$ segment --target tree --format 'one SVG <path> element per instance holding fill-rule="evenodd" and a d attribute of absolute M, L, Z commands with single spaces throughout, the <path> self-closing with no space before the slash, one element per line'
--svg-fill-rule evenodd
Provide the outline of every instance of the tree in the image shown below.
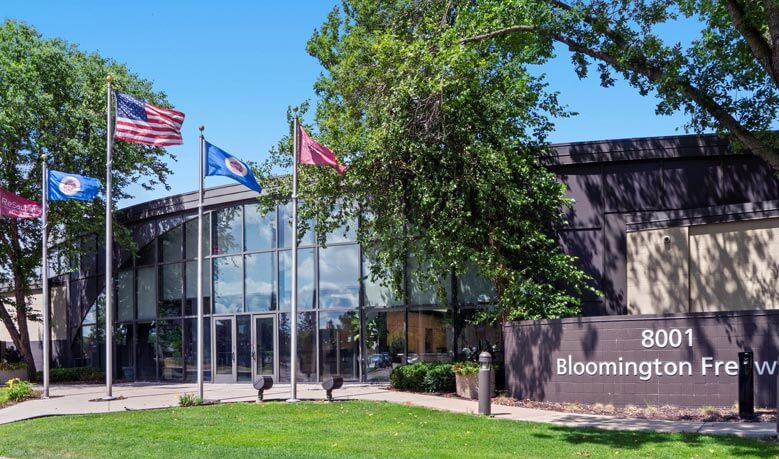
<path fill-rule="evenodd" d="M 774 131 L 779 99 L 779 3 L 773 1 L 711 0 L 593 0 L 564 2 L 557 0 L 488 0 L 479 2 L 451 1 L 449 7 L 463 31 L 461 46 L 499 47 L 505 51 L 520 50 L 528 40 L 534 40 L 550 54 L 554 42 L 562 43 L 570 49 L 577 74 L 584 78 L 590 65 L 596 62 L 602 85 L 608 87 L 614 83 L 613 71 L 620 74 L 644 96 L 653 90 L 660 100 L 656 110 L 658 114 L 669 114 L 682 110 L 690 117 L 687 128 L 699 132 L 714 130 L 719 134 L 729 134 L 735 149 L 747 149 L 764 160 L 779 174 L 779 135 Z M 678 30 L 694 30 L 698 35 L 688 43 L 672 36 Z"/>
<path fill-rule="evenodd" d="M 105 177 L 106 125 L 106 75 L 114 75 L 115 87 L 156 104 L 165 104 L 165 94 L 152 91 L 152 84 L 131 73 L 126 67 L 99 55 L 82 53 L 73 45 L 58 39 L 44 39 L 30 26 L 10 20 L 0 25 L 0 152 L 0 186 L 30 199 L 41 200 L 41 155 L 47 155 L 49 168 L 96 177 Z M 38 283 L 41 264 L 41 223 L 37 220 L 0 219 L 0 285 L 11 294 L 0 298 L 0 318 L 28 366 L 29 375 L 34 375 L 35 369 L 28 328 L 29 320 L 38 320 L 31 308 L 31 286 Z M 129 197 L 125 190 L 128 184 L 140 181 L 147 189 L 164 182 L 170 171 L 164 160 L 169 157 L 163 149 L 118 142 L 114 147 L 113 166 L 114 200 Z M 65 258 L 78 252 L 80 236 L 91 233 L 104 234 L 104 202 L 98 200 L 90 202 L 70 201 L 58 202 L 51 206 L 49 218 L 50 241 L 59 241 L 58 249 Z M 115 221 L 116 238 L 126 246 L 129 242 L 129 233 Z"/>
<path fill-rule="evenodd" d="M 482 275 L 494 281 L 503 319 L 559 317 L 577 314 L 580 306 L 579 293 L 586 288 L 586 276 L 557 245 L 554 232 L 563 223 L 564 187 L 538 162 L 547 150 L 546 138 L 553 127 L 550 117 L 567 115 L 543 83 L 525 70 L 526 64 L 543 58 L 536 46 L 518 47 L 510 52 L 489 46 L 459 47 L 460 33 L 452 24 L 451 9 L 443 2 L 349 0 L 343 3 L 343 10 L 335 8 L 308 43 L 308 52 L 319 60 L 325 71 L 314 86 L 319 97 L 315 118 L 321 141 L 331 147 L 349 167 L 343 177 L 330 168 L 300 167 L 302 197 L 301 220 L 316 218 L 318 237 L 354 219 L 361 218 L 357 239 L 372 253 L 372 278 L 383 279 L 400 291 L 406 264 L 421 267 L 411 274 L 419 281 L 445 288 L 438 280 L 476 265 Z M 273 177 L 271 173 L 291 166 L 291 137 L 285 137 L 258 171 L 267 188 L 277 191 L 261 199 L 269 208 L 276 199 L 290 196 L 290 176 Z"/>

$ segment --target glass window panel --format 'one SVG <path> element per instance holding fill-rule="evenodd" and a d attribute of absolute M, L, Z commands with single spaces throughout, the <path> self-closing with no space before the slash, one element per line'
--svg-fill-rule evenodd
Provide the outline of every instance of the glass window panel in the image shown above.
<path fill-rule="evenodd" d="M 182 289 L 183 285 L 182 270 L 182 265 L 177 263 L 173 264 L 159 266 L 159 317 L 172 317 L 181 316 L 182 312 Z"/>
<path fill-rule="evenodd" d="M 298 381 L 308 382 L 317 380 L 316 357 L 316 314 L 312 312 L 298 313 L 298 365 Z M 290 313 L 279 314 L 279 381 L 288 383 L 290 378 L 290 359 L 291 327 Z"/>
<path fill-rule="evenodd" d="M 156 319 L 156 269 L 152 267 L 147 268 L 141 268 L 137 270 L 136 295 L 137 312 L 138 318 L 142 320 Z"/>
<path fill-rule="evenodd" d="M 151 265 L 156 263 L 156 249 L 155 251 L 156 243 L 155 245 L 156 240 L 154 240 L 139 250 L 137 256 L 136 262 L 136 266 L 142 266 Z"/>
<path fill-rule="evenodd" d="M 298 249 L 298 309 L 311 309 L 315 308 L 316 295 L 314 277 L 314 249 Z M 291 307 L 291 290 L 292 286 L 291 269 L 291 251 L 279 251 L 279 274 L 280 310 L 284 310 L 289 311 Z"/>
<path fill-rule="evenodd" d="M 119 324 L 114 328 L 115 356 L 116 371 L 115 376 L 119 379 L 125 381 L 134 381 L 135 377 L 133 347 L 133 324 Z"/>
<path fill-rule="evenodd" d="M 276 271 L 274 251 L 249 255 L 245 256 L 245 276 L 246 308 L 246 312 L 263 311 L 275 310 L 275 300 L 274 275 Z"/>
<path fill-rule="evenodd" d="M 408 264 L 409 294 L 409 304 L 414 305 L 434 305 L 441 304 L 442 301 L 446 303 L 451 302 L 451 282 L 449 277 L 442 279 L 437 284 L 431 285 L 427 282 L 419 279 L 414 274 L 419 270 L 424 271 L 428 269 L 427 264 L 419 266 L 414 256 L 410 256 Z M 440 294 L 443 294 L 443 298 L 441 298 Z"/>
<path fill-rule="evenodd" d="M 237 382 L 248 382 L 252 381 L 252 367 L 251 328 L 251 315 L 242 315 L 236 317 L 236 344 Z"/>
<path fill-rule="evenodd" d="M 222 257 L 214 259 L 214 294 L 215 300 L 214 313 L 219 314 L 243 312 L 243 257 L 239 256 L 232 256 L 230 257 Z"/>
<path fill-rule="evenodd" d="M 185 257 L 188 259 L 196 259 L 198 254 L 197 249 L 197 238 L 198 218 L 188 220 L 185 224 Z M 204 213 L 203 218 L 203 238 L 204 246 L 203 251 L 204 257 L 210 255 L 210 233 L 209 229 L 210 225 L 210 214 Z"/>
<path fill-rule="evenodd" d="M 276 240 L 276 218 L 275 211 L 264 215 L 260 213 L 259 205 L 247 205 L 245 208 L 245 243 L 246 251 L 255 251 L 272 249 Z"/>
<path fill-rule="evenodd" d="M 379 278 L 373 281 L 371 272 L 372 262 L 369 256 L 363 256 L 363 269 L 365 296 L 365 307 L 389 307 L 403 304 L 402 300 L 393 294 L 392 289 L 389 285 L 389 273 L 386 280 Z"/>
<path fill-rule="evenodd" d="M 129 321 L 134 319 L 134 293 L 135 289 L 134 282 L 134 275 L 133 271 L 123 271 L 118 273 L 117 280 L 117 321 Z"/>
<path fill-rule="evenodd" d="M 95 368 L 102 368 L 101 355 L 101 350 L 104 349 L 103 333 L 102 332 L 103 328 L 96 325 L 84 325 L 82 328 L 82 354 L 84 361 L 84 366 L 87 366 Z"/>
<path fill-rule="evenodd" d="M 319 275 L 320 297 L 320 308 L 359 308 L 359 247 L 355 245 L 344 245 L 342 246 L 332 246 L 319 249 Z"/>
<path fill-rule="evenodd" d="M 404 328 L 405 318 L 405 310 L 364 310 L 365 330 L 365 342 L 367 354 L 367 381 L 388 381 L 391 370 L 404 363 L 405 332 Z"/>
<path fill-rule="evenodd" d="M 346 380 L 359 380 L 359 345 L 357 338 L 360 334 L 360 325 L 357 311 L 349 311 L 347 312 L 320 312 L 319 317 L 319 343 L 321 374 L 322 379 L 334 376 L 341 376 Z"/>
<path fill-rule="evenodd" d="M 491 302 L 496 298 L 496 295 L 493 283 L 488 279 L 481 275 L 476 265 L 470 264 L 462 275 L 458 277 L 458 302 L 462 304 L 473 304 Z"/>
<path fill-rule="evenodd" d="M 451 310 L 444 309 L 440 310 L 408 310 L 408 361 L 412 363 L 418 361 L 430 362 L 437 361 L 450 361 L 454 358 L 453 345 L 453 339 L 452 314 Z"/>
<path fill-rule="evenodd" d="M 157 357 L 155 351 L 156 347 L 156 324 L 153 322 L 149 323 L 137 323 L 136 364 L 136 380 L 143 381 L 152 381 L 157 379 L 156 368 Z"/>
<path fill-rule="evenodd" d="M 186 265 L 185 285 L 186 285 L 185 294 L 185 315 L 193 315 L 197 314 L 197 261 L 188 261 Z M 211 261 L 207 259 L 203 261 L 203 284 L 204 306 L 204 314 L 210 314 L 210 290 L 211 276 L 210 271 L 211 265 Z"/>
<path fill-rule="evenodd" d="M 457 337 L 457 344 L 456 349 L 458 353 L 458 358 L 465 360 L 476 360 L 480 352 L 486 350 L 493 355 L 493 360 L 497 360 L 496 352 L 500 352 L 502 345 L 502 338 L 501 329 L 498 324 L 488 324 L 475 322 L 475 318 L 479 310 L 473 309 L 462 309 L 458 311 L 457 327 L 459 331 Z"/>
<path fill-rule="evenodd" d="M 183 241 L 183 226 L 178 226 L 160 235 L 159 240 L 160 262 L 167 262 L 178 261 L 182 259 Z"/>
<path fill-rule="evenodd" d="M 183 361 L 183 330 L 181 320 L 165 320 L 158 322 L 158 348 L 160 353 L 159 358 L 160 367 L 159 372 L 160 379 L 164 381 L 182 381 L 184 376 Z"/>
<path fill-rule="evenodd" d="M 288 204 L 278 206 L 279 218 L 279 224 L 283 229 L 279 231 L 279 248 L 290 248 L 292 245 L 292 203 L 286 203 Z M 308 230 L 302 238 L 299 244 L 301 246 L 313 245 L 315 241 L 314 224 L 314 220 L 308 220 Z"/>
<path fill-rule="evenodd" d="M 184 319 L 185 334 L 184 356 L 185 380 L 188 382 L 197 382 L 197 354 L 198 350 L 197 341 L 197 318 Z M 204 381 L 211 381 L 211 342 L 210 337 L 211 331 L 210 322 L 210 318 L 204 316 L 204 328 L 203 332 L 204 340 L 204 346 L 203 351 L 204 357 L 204 361 L 203 365 Z"/>
<path fill-rule="evenodd" d="M 82 322 L 84 324 L 93 324 L 97 322 L 97 309 L 94 303 L 88 310 Z"/>
<path fill-rule="evenodd" d="M 327 232 L 326 239 L 327 243 L 353 242 L 356 241 L 357 227 L 357 221 L 353 219 L 331 232 Z"/>
<path fill-rule="evenodd" d="M 242 250 L 242 207 L 238 206 L 219 210 L 215 212 L 214 244 L 213 249 L 213 254 L 221 254 L 236 253 Z"/>

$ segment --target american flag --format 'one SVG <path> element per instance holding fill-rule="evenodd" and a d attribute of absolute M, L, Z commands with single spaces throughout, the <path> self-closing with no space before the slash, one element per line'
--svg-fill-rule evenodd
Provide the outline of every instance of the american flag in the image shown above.
<path fill-rule="evenodd" d="M 182 112 L 155 106 L 138 100 L 128 95 L 116 92 L 117 105 L 114 138 L 128 142 L 154 146 L 162 146 L 179 145 L 183 143 L 180 130 L 185 116 Z"/>

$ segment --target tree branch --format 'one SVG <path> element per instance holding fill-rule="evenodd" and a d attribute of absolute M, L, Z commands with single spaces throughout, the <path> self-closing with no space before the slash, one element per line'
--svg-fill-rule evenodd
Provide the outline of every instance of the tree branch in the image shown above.
<path fill-rule="evenodd" d="M 537 30 L 536 26 L 524 25 L 516 25 L 475 36 L 464 38 L 460 40 L 460 44 L 464 44 L 483 41 L 518 32 L 529 32 Z"/>
<path fill-rule="evenodd" d="M 753 54 L 767 72 L 772 78 L 775 84 L 779 86 L 779 73 L 774 66 L 773 52 L 770 45 L 765 39 L 762 33 L 751 24 L 747 22 L 743 4 L 736 0 L 726 0 L 725 5 L 730 17 L 752 51 Z"/>

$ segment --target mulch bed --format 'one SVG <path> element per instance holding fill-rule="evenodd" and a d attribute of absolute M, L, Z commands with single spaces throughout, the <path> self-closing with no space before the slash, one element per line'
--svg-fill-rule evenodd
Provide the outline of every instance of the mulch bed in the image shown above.
<path fill-rule="evenodd" d="M 604 415 L 626 418 L 708 422 L 776 422 L 776 411 L 767 409 L 755 409 L 755 418 L 748 421 L 739 419 L 737 407 L 722 407 L 684 408 L 666 405 L 662 406 L 641 406 L 629 405 L 622 407 L 617 407 L 607 404 L 558 403 L 521 400 L 503 396 L 492 398 L 492 404 L 570 413 Z"/>

